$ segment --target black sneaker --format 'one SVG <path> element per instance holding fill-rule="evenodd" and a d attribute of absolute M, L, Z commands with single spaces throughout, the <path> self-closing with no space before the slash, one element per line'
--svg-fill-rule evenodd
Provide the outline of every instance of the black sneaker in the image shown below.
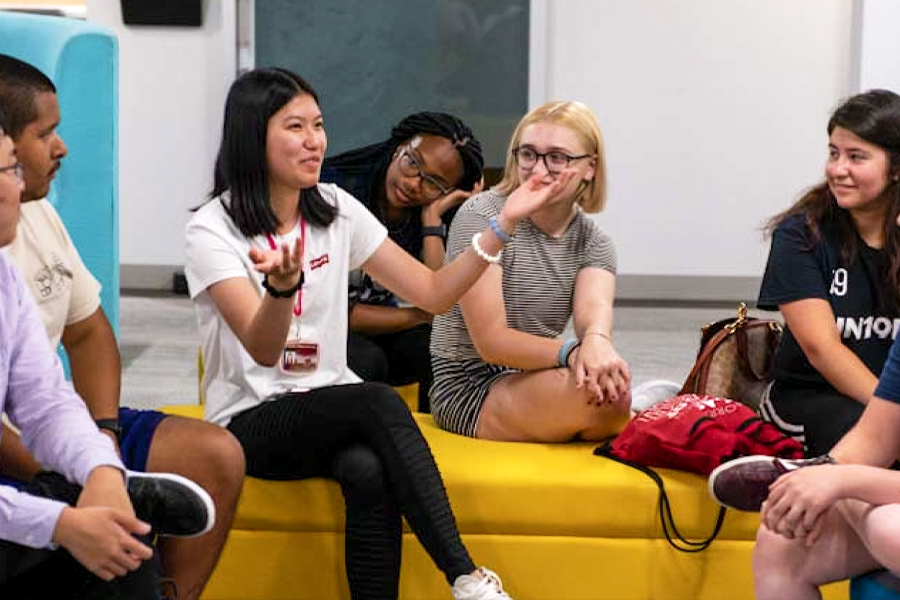
<path fill-rule="evenodd" d="M 211 497 L 202 487 L 187 478 L 172 473 L 143 473 L 128 470 L 126 480 L 127 489 L 137 517 L 150 524 L 157 535 L 175 537 L 194 537 L 204 534 L 212 528 L 215 518 L 215 510 Z"/>
<path fill-rule="evenodd" d="M 784 459 L 768 456 L 748 456 L 729 461 L 716 468 L 709 476 L 708 487 L 710 495 L 721 505 L 743 511 L 758 512 L 768 495 L 770 486 L 783 474 L 802 467 L 826 464 L 835 464 L 834 459 L 827 455 L 806 459 Z"/>

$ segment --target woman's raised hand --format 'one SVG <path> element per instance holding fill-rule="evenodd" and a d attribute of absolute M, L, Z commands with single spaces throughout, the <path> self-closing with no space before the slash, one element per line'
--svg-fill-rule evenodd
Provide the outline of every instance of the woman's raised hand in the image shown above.
<path fill-rule="evenodd" d="M 264 250 L 257 248 L 252 248 L 248 254 L 254 265 L 255 270 L 268 276 L 269 283 L 277 289 L 288 289 L 294 287 L 298 282 L 302 266 L 303 246 L 303 238 L 298 238 L 292 246 L 284 241 L 280 247 L 274 250 Z"/>
<path fill-rule="evenodd" d="M 501 212 L 502 219 L 513 225 L 526 218 L 542 208 L 565 197 L 575 190 L 569 190 L 569 186 L 576 174 L 576 169 L 564 169 L 548 183 L 546 173 L 535 173 L 512 192 L 506 201 Z"/>

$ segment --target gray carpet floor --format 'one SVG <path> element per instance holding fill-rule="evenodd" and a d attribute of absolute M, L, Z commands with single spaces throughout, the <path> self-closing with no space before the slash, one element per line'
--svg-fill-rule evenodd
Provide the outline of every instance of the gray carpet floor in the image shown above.
<path fill-rule="evenodd" d="M 198 337 L 195 316 L 190 300 L 183 296 L 152 297 L 125 295 L 121 299 L 120 343 L 124 366 L 122 404 L 136 408 L 155 408 L 169 404 L 198 403 L 197 359 Z M 733 315 L 735 307 L 730 305 L 688 306 L 632 305 L 617 306 L 615 312 L 614 338 L 618 351 L 629 363 L 635 385 L 653 379 L 667 379 L 681 383 L 692 366 L 699 342 L 700 328 L 709 322 Z M 752 315 L 763 316 L 757 311 L 750 311 Z"/>

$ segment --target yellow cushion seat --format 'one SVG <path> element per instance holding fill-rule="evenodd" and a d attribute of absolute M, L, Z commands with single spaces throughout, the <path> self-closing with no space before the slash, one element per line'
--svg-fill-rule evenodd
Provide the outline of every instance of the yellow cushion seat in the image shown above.
<path fill-rule="evenodd" d="M 679 553 L 667 545 L 659 518 L 657 487 L 644 473 L 592 454 L 595 443 L 557 444 L 501 443 L 466 438 L 440 430 L 429 415 L 413 414 L 431 448 L 440 470 L 463 538 L 477 563 L 491 566 L 501 574 L 512 596 L 518 600 L 690 600 L 751 599 L 753 595 L 750 561 L 759 515 L 729 511 L 720 535 L 709 549 L 695 554 Z M 206 600 L 314 600 L 324 598 L 349 599 L 343 567 L 344 502 L 337 484 L 321 479 L 277 483 L 247 477 L 229 540 L 212 581 L 202 597 Z M 708 496 L 704 476 L 678 471 L 660 469 L 680 532 L 691 539 L 705 538 L 714 526 L 718 507 Z M 400 597 L 404 600 L 448 599 L 447 583 L 407 528 L 405 535 Z M 167 407 L 167 411 L 187 416 L 202 417 L 202 406 Z M 828 587 L 825 598 L 847 598 L 846 584 Z"/>

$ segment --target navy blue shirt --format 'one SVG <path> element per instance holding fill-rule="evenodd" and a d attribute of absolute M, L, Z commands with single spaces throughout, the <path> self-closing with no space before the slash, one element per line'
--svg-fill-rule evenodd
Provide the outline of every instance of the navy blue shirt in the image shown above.
<path fill-rule="evenodd" d="M 837 230 L 831 225 L 821 225 L 819 239 L 815 241 L 802 215 L 790 217 L 780 224 L 773 233 L 770 252 L 759 295 L 758 307 L 765 310 L 777 310 L 779 305 L 808 298 L 819 298 L 828 301 L 834 313 L 842 342 L 876 375 L 880 374 L 900 323 L 900 313 L 895 302 L 883 294 L 885 250 L 870 248 L 858 237 L 858 252 L 849 265 L 840 258 Z M 824 377 L 810 364 L 789 328 L 785 327 L 783 338 L 776 353 L 773 375 L 778 384 L 834 389 Z"/>
<path fill-rule="evenodd" d="M 383 185 L 383 180 L 375 182 L 378 177 L 379 161 L 373 161 L 372 164 L 336 167 L 325 161 L 320 177 L 321 182 L 334 183 L 351 193 L 374 215 L 387 227 L 389 237 L 409 254 L 420 259 L 423 245 L 421 207 L 407 208 L 405 218 L 399 223 L 388 223 L 376 201 L 376 185 Z M 390 291 L 383 287 L 362 271 L 357 270 L 350 274 L 348 290 L 351 304 L 358 302 L 377 305 L 398 306 L 399 300 Z M 448 227 L 455 210 L 449 210 L 441 217 Z"/>
<path fill-rule="evenodd" d="M 879 398 L 900 404 L 900 345 L 895 341 L 891 347 L 889 354 L 882 371 L 874 395 Z"/>

